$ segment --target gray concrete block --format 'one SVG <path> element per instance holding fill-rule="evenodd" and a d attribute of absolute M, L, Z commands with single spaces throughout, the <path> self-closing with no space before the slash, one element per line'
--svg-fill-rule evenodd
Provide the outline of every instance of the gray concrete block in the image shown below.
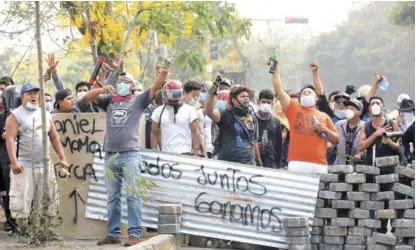
<path fill-rule="evenodd" d="M 313 226 L 311 231 L 311 235 L 321 235 L 323 232 L 323 227 L 317 227 Z"/>
<path fill-rule="evenodd" d="M 357 173 L 361 173 L 371 175 L 379 175 L 380 173 L 380 169 L 376 167 L 363 165 L 358 165 L 356 166 L 355 167 L 355 172 Z"/>
<path fill-rule="evenodd" d="M 389 156 L 385 157 L 379 157 L 375 159 L 375 166 L 378 167 L 387 167 L 396 166 L 400 164 L 399 157 L 400 156 Z"/>
<path fill-rule="evenodd" d="M 163 205 L 159 205 L 159 214 L 182 214 L 182 204 L 161 204 Z"/>
<path fill-rule="evenodd" d="M 329 189 L 330 191 L 339 192 L 343 192 L 352 191 L 353 187 L 352 184 L 344 183 L 329 183 Z"/>
<path fill-rule="evenodd" d="M 389 201 L 389 209 L 406 209 L 413 208 L 413 201 L 409 199 L 404 199 L 406 200 L 399 200 Z"/>
<path fill-rule="evenodd" d="M 344 250 L 344 245 L 340 244 L 330 244 L 320 243 L 319 246 L 319 250 Z"/>
<path fill-rule="evenodd" d="M 413 227 L 411 228 L 395 228 L 395 230 L 394 235 L 398 237 L 415 237 L 415 228 Z"/>
<path fill-rule="evenodd" d="M 372 234 L 372 230 L 370 228 L 362 227 L 349 227 L 348 230 L 348 235 L 355 236 L 361 236 L 370 237 Z"/>
<path fill-rule="evenodd" d="M 348 200 L 357 201 L 368 201 L 370 198 L 370 194 L 365 192 L 347 192 L 347 198 Z"/>
<path fill-rule="evenodd" d="M 307 244 L 305 245 L 290 245 L 288 246 L 288 250 L 313 250 L 312 246 L 311 244 Z"/>
<path fill-rule="evenodd" d="M 371 193 L 375 192 L 379 192 L 380 190 L 379 184 L 373 183 L 362 183 L 364 184 L 359 184 L 359 191 L 362 192 L 367 192 Z"/>
<path fill-rule="evenodd" d="M 297 245 L 308 244 L 312 243 L 310 241 L 310 237 L 304 236 L 302 237 L 286 237 L 286 243 L 289 245 Z"/>
<path fill-rule="evenodd" d="M 413 209 L 406 209 L 404 212 L 404 218 L 415 219 L 415 210 Z"/>
<path fill-rule="evenodd" d="M 318 235 L 312 235 L 311 238 L 311 244 L 318 244 L 322 242 L 322 236 Z"/>
<path fill-rule="evenodd" d="M 393 247 L 388 245 L 378 244 L 367 244 L 367 250 L 393 250 Z"/>
<path fill-rule="evenodd" d="M 391 227 L 396 228 L 408 228 L 415 227 L 415 220 L 413 219 L 396 219 L 391 221 Z"/>
<path fill-rule="evenodd" d="M 372 236 L 374 238 L 377 243 L 386 244 L 384 245 L 389 245 L 393 246 L 397 244 L 397 237 L 392 235 L 388 235 L 374 232 Z"/>
<path fill-rule="evenodd" d="M 172 224 L 181 223 L 181 216 L 176 214 L 159 214 L 159 217 L 158 224 Z"/>
<path fill-rule="evenodd" d="M 360 207 L 361 209 L 372 210 L 380 210 L 384 209 L 384 205 L 385 205 L 383 201 L 364 201 L 360 202 Z"/>
<path fill-rule="evenodd" d="M 320 208 L 324 207 L 325 203 L 326 202 L 322 199 L 319 199 L 319 197 L 316 201 L 316 208 Z"/>
<path fill-rule="evenodd" d="M 414 196 L 415 191 L 414 188 L 410 187 L 400 183 L 394 183 L 393 188 L 392 186 L 392 191 L 406 195 L 411 197 L 415 197 Z"/>
<path fill-rule="evenodd" d="M 341 199 L 342 193 L 338 192 L 335 192 L 323 190 L 319 190 L 318 194 L 318 198 L 332 200 L 337 200 Z"/>
<path fill-rule="evenodd" d="M 397 245 L 392 249 L 397 250 L 414 250 L 414 246 L 406 245 Z"/>
<path fill-rule="evenodd" d="M 312 225 L 318 227 L 318 226 L 320 227 L 324 226 L 324 219 L 320 218 L 314 218 L 313 221 Z"/>
<path fill-rule="evenodd" d="M 328 173 L 339 174 L 346 174 L 353 173 L 354 171 L 354 167 L 351 165 L 331 165 L 329 166 L 328 167 Z"/>
<path fill-rule="evenodd" d="M 366 219 L 370 217 L 370 212 L 369 210 L 359 209 L 348 210 L 348 217 L 358 219 Z"/>
<path fill-rule="evenodd" d="M 344 200 L 334 200 L 330 202 L 332 203 L 331 204 L 332 208 L 341 209 L 354 209 L 355 207 L 355 203 L 354 201 Z"/>
<path fill-rule="evenodd" d="M 320 182 L 319 185 L 319 190 L 325 190 L 326 188 L 326 183 L 324 182 Z"/>
<path fill-rule="evenodd" d="M 315 211 L 315 217 L 318 218 L 336 218 L 337 216 L 337 210 L 332 208 L 316 208 Z"/>
<path fill-rule="evenodd" d="M 345 177 L 345 182 L 348 183 L 354 184 L 365 183 L 366 181 L 366 179 L 365 174 L 351 173 L 353 174 L 346 174 Z"/>
<path fill-rule="evenodd" d="M 326 226 L 324 227 L 323 228 L 323 234 L 329 236 L 347 236 L 348 234 L 348 229 L 346 227 L 332 226 Z"/>
<path fill-rule="evenodd" d="M 323 242 L 327 244 L 344 244 L 344 237 L 340 236 L 323 236 Z"/>
<path fill-rule="evenodd" d="M 401 176 L 409 178 L 414 180 L 415 178 L 415 171 L 414 169 L 399 165 L 395 167 L 395 173 L 399 174 Z"/>
<path fill-rule="evenodd" d="M 372 201 L 378 201 L 393 200 L 395 199 L 394 192 L 395 191 L 384 191 L 386 192 L 371 193 L 370 197 Z"/>
<path fill-rule="evenodd" d="M 367 237 L 367 244 L 379 244 L 375 241 L 374 237 Z"/>
<path fill-rule="evenodd" d="M 399 182 L 399 178 L 398 174 L 386 174 L 388 175 L 384 175 L 376 176 L 375 179 L 376 183 L 392 183 Z"/>
<path fill-rule="evenodd" d="M 176 223 L 177 224 L 168 224 L 158 225 L 158 232 L 161 234 L 173 234 L 180 233 L 180 224 Z"/>
<path fill-rule="evenodd" d="M 339 175 L 337 174 L 321 174 L 320 177 L 320 181 L 323 182 L 327 183 L 334 182 L 339 182 Z"/>
<path fill-rule="evenodd" d="M 309 219 L 306 217 L 286 217 L 284 218 L 283 219 L 283 226 L 288 228 L 291 227 L 307 227 L 309 223 Z"/>
<path fill-rule="evenodd" d="M 351 245 L 365 245 L 366 243 L 366 237 L 362 236 L 347 236 L 345 239 L 345 243 Z"/>
<path fill-rule="evenodd" d="M 358 225 L 359 227 L 376 228 L 381 228 L 381 222 L 380 220 L 368 219 L 359 219 L 358 221 Z"/>
<path fill-rule="evenodd" d="M 415 180 L 412 180 L 411 183 L 411 185 L 414 189 L 415 185 Z"/>
<path fill-rule="evenodd" d="M 331 221 L 331 226 L 348 227 L 350 227 L 355 226 L 355 220 L 352 218 L 332 218 Z"/>
<path fill-rule="evenodd" d="M 290 228 L 285 228 L 286 236 L 290 237 L 301 236 L 309 236 L 309 228 L 307 227 L 294 227 Z"/>
<path fill-rule="evenodd" d="M 311 250 L 319 250 L 319 244 L 311 244 Z"/>
<path fill-rule="evenodd" d="M 383 210 L 379 210 L 375 211 L 375 219 L 395 219 L 397 216 L 396 211 L 393 209 L 387 209 Z"/>
<path fill-rule="evenodd" d="M 345 244 L 344 246 L 344 250 L 366 250 L 366 245 L 351 245 Z"/>
<path fill-rule="evenodd" d="M 415 246 L 415 238 L 413 237 L 414 238 L 409 238 L 408 241 L 408 245 Z"/>

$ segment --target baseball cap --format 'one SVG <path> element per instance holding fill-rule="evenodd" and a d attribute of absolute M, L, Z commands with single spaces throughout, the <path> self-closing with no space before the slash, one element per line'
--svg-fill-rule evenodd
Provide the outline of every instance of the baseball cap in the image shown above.
<path fill-rule="evenodd" d="M 359 111 L 363 111 L 363 106 L 362 102 L 357 99 L 350 99 L 352 100 L 347 100 L 343 102 L 344 106 L 352 106 L 356 107 Z"/>
<path fill-rule="evenodd" d="M 40 88 L 30 83 L 25 83 L 21 89 L 21 96 L 24 93 L 31 91 L 39 91 L 40 89 Z"/>
<path fill-rule="evenodd" d="M 117 81 L 117 83 L 123 82 L 123 81 L 131 83 L 135 83 L 133 82 L 135 81 L 133 76 L 130 74 L 126 72 L 122 72 L 124 73 L 121 73 Z"/>
<path fill-rule="evenodd" d="M 397 103 L 399 103 L 399 104 L 405 99 L 411 99 L 409 95 L 405 93 L 403 93 L 399 95 L 397 99 Z"/>
<path fill-rule="evenodd" d="M 350 96 L 346 93 L 345 92 L 341 92 L 334 97 L 334 101 L 336 101 L 338 99 L 343 98 L 347 100 L 350 100 Z"/>

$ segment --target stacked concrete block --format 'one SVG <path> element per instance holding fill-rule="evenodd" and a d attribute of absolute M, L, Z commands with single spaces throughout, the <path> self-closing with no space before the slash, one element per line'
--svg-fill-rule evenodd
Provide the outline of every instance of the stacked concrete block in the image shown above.
<path fill-rule="evenodd" d="M 159 211 L 158 230 L 160 234 L 179 234 L 180 232 L 181 217 L 182 211 L 182 205 L 180 204 L 161 204 L 163 205 L 159 205 Z"/>
<path fill-rule="evenodd" d="M 289 250 L 312 250 L 311 242 L 311 238 L 309 230 L 309 219 L 306 217 L 288 217 L 283 219 L 283 224 L 285 228 L 286 236 L 286 241 Z"/>

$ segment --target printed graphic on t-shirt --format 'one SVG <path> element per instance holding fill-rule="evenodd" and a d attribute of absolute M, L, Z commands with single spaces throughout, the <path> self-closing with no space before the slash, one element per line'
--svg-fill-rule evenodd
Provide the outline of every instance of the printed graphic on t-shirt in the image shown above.
<path fill-rule="evenodd" d="M 315 136 L 319 136 L 318 135 L 315 130 L 315 128 L 310 117 L 300 112 L 297 112 L 296 115 L 296 119 L 294 125 L 294 133 L 301 135 Z"/>
<path fill-rule="evenodd" d="M 132 111 L 133 106 L 134 102 L 132 101 L 121 101 L 117 102 L 111 102 L 109 105 L 111 113 L 111 120 L 110 127 L 114 130 L 116 131 L 121 128 L 124 128 Z"/>
<path fill-rule="evenodd" d="M 239 148 L 245 148 L 249 147 L 247 140 L 243 140 L 244 130 L 240 123 L 236 122 L 235 121 L 234 126 L 236 133 L 236 147 Z"/>

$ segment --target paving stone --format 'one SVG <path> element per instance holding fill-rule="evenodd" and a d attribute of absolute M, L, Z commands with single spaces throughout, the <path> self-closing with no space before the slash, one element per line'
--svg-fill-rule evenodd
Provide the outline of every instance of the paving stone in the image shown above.
<path fill-rule="evenodd" d="M 321 235 L 323 231 L 323 227 L 317 227 L 313 226 L 311 232 L 312 235 Z"/>
<path fill-rule="evenodd" d="M 319 246 L 319 250 L 344 250 L 344 245 L 340 244 L 330 244 L 320 243 Z"/>
<path fill-rule="evenodd" d="M 399 178 L 398 174 L 386 174 L 388 175 L 384 175 L 376 176 L 375 178 L 375 182 L 378 183 L 394 183 L 399 182 Z"/>
<path fill-rule="evenodd" d="M 368 219 L 359 219 L 358 222 L 358 226 L 360 227 L 377 228 L 381 228 L 381 222 L 380 220 Z"/>
<path fill-rule="evenodd" d="M 371 195 L 370 197 L 372 201 L 379 201 L 390 200 L 395 200 L 394 191 L 384 191 L 386 192 L 371 193 Z"/>
<path fill-rule="evenodd" d="M 365 192 L 347 192 L 347 198 L 348 200 L 359 201 L 368 201 L 370 198 L 370 194 Z"/>
<path fill-rule="evenodd" d="M 302 237 L 286 237 L 286 243 L 290 245 L 297 245 L 306 244 L 310 244 L 310 237 L 304 236 Z"/>
<path fill-rule="evenodd" d="M 182 205 L 180 204 L 161 204 L 163 205 L 159 205 L 159 214 L 182 214 Z"/>
<path fill-rule="evenodd" d="M 397 244 L 397 237 L 392 235 L 388 235 L 374 232 L 372 236 L 374 238 L 377 243 L 386 244 L 384 245 L 389 245 L 393 246 Z"/>
<path fill-rule="evenodd" d="M 328 173 L 339 174 L 344 174 L 353 173 L 354 171 L 354 167 L 351 165 L 331 165 L 329 166 L 328 167 Z"/>
<path fill-rule="evenodd" d="M 311 245 L 312 244 L 306 244 L 304 245 L 288 245 L 288 250 L 311 250 L 313 249 Z"/>
<path fill-rule="evenodd" d="M 392 209 L 404 209 L 413 208 L 413 201 L 409 199 L 405 199 L 407 200 L 399 200 L 389 201 L 389 208 Z"/>
<path fill-rule="evenodd" d="M 329 236 L 347 236 L 348 234 L 348 229 L 346 227 L 332 226 L 326 226 L 324 227 L 323 228 L 323 234 Z"/>
<path fill-rule="evenodd" d="M 314 244 L 318 244 L 322 242 L 322 236 L 318 235 L 312 235 L 311 238 L 311 243 Z"/>
<path fill-rule="evenodd" d="M 362 227 L 349 227 L 348 230 L 348 235 L 357 236 L 361 236 L 370 237 L 372 234 L 372 230 L 370 228 Z"/>
<path fill-rule="evenodd" d="M 384 205 L 385 205 L 383 201 L 364 201 L 360 202 L 360 207 L 361 209 L 372 210 L 380 210 L 384 209 Z"/>
<path fill-rule="evenodd" d="M 324 226 L 324 219 L 320 218 L 314 218 L 313 220 L 313 224 L 311 225 L 316 226 L 318 227 L 319 225 L 320 227 Z"/>
<path fill-rule="evenodd" d="M 329 189 L 330 191 L 339 192 L 343 192 L 352 191 L 353 189 L 353 188 L 352 184 L 344 183 L 330 183 L 329 185 Z"/>
<path fill-rule="evenodd" d="M 404 218 L 415 219 L 415 210 L 413 209 L 406 209 L 404 212 Z"/>
<path fill-rule="evenodd" d="M 344 244 L 344 237 L 340 236 L 323 236 L 323 242 L 327 244 Z"/>
<path fill-rule="evenodd" d="M 318 194 L 318 198 L 325 199 L 333 200 L 337 200 L 341 199 L 342 193 L 338 192 L 335 192 L 323 190 L 319 190 Z"/>
<path fill-rule="evenodd" d="M 355 226 L 355 220 L 352 218 L 332 218 L 331 221 L 331 226 L 350 227 Z"/>
<path fill-rule="evenodd" d="M 318 218 L 336 218 L 337 216 L 337 210 L 332 208 L 316 208 L 315 211 L 315 217 Z"/>
<path fill-rule="evenodd" d="M 355 167 L 355 172 L 357 173 L 361 173 L 371 175 L 379 175 L 380 173 L 380 169 L 376 167 L 363 165 L 358 165 L 356 166 Z"/>
<path fill-rule="evenodd" d="M 344 244 L 344 250 L 366 250 L 366 245 L 350 245 L 346 244 L 345 246 Z"/>
<path fill-rule="evenodd" d="M 181 216 L 176 214 L 159 214 L 158 220 L 158 224 L 172 224 L 181 223 Z"/>
<path fill-rule="evenodd" d="M 378 219 L 395 219 L 397 216 L 396 211 L 393 209 L 387 209 L 385 210 L 379 210 L 375 211 L 375 218 Z"/>
<path fill-rule="evenodd" d="M 370 217 L 370 212 L 369 210 L 359 209 L 348 210 L 348 217 L 358 219 L 366 219 Z"/>
<path fill-rule="evenodd" d="M 415 170 L 408 167 L 402 166 L 401 167 L 400 165 L 395 167 L 395 173 L 400 174 L 398 175 L 403 176 L 414 180 L 415 178 Z"/>
<path fill-rule="evenodd" d="M 380 244 L 367 244 L 367 250 L 393 250 L 393 247 L 391 246 Z"/>
<path fill-rule="evenodd" d="M 290 237 L 299 236 L 309 236 L 309 228 L 307 227 L 294 227 L 290 228 L 285 228 L 286 236 Z"/>
<path fill-rule="evenodd" d="M 346 174 L 345 177 L 345 182 L 348 183 L 357 184 L 361 183 L 365 183 L 366 181 L 366 179 L 365 174 L 351 173 L 353 174 Z"/>
<path fill-rule="evenodd" d="M 392 249 L 397 250 L 414 250 L 414 247 L 409 245 L 397 245 Z"/>
<path fill-rule="evenodd" d="M 396 166 L 400 164 L 399 157 L 400 156 L 389 156 L 385 157 L 379 157 L 375 159 L 375 166 L 378 167 L 387 167 Z"/>
<path fill-rule="evenodd" d="M 309 219 L 306 217 L 286 217 L 284 218 L 283 219 L 283 226 L 287 228 L 296 227 L 307 227 L 309 223 Z"/>
<path fill-rule="evenodd" d="M 332 208 L 341 209 L 354 209 L 355 207 L 355 203 L 354 201 L 344 200 L 334 200 L 330 202 L 332 203 L 331 204 Z"/>
<path fill-rule="evenodd" d="M 396 228 L 408 228 L 415 227 L 415 220 L 413 219 L 396 219 L 391 221 L 391 227 Z"/>
<path fill-rule="evenodd" d="M 415 237 L 415 228 L 413 227 L 411 228 L 395 228 L 395 230 L 394 235 L 398 237 Z"/>
<path fill-rule="evenodd" d="M 178 223 L 174 224 L 159 224 L 158 227 L 158 232 L 161 234 L 175 234 L 180 232 L 180 224 Z"/>
<path fill-rule="evenodd" d="M 349 236 L 345 237 L 345 243 L 351 245 L 365 245 L 366 243 L 366 237 L 362 236 Z"/>
<path fill-rule="evenodd" d="M 359 191 L 364 192 L 379 192 L 380 190 L 379 184 L 373 183 L 362 183 L 364 184 L 359 184 Z"/>
<path fill-rule="evenodd" d="M 412 197 L 414 197 L 414 188 L 410 187 L 400 183 L 394 183 L 393 188 L 392 186 L 392 191 L 406 195 Z"/>
<path fill-rule="evenodd" d="M 320 177 L 320 181 L 323 182 L 327 183 L 332 182 L 339 182 L 339 175 L 337 174 L 321 174 Z"/>

